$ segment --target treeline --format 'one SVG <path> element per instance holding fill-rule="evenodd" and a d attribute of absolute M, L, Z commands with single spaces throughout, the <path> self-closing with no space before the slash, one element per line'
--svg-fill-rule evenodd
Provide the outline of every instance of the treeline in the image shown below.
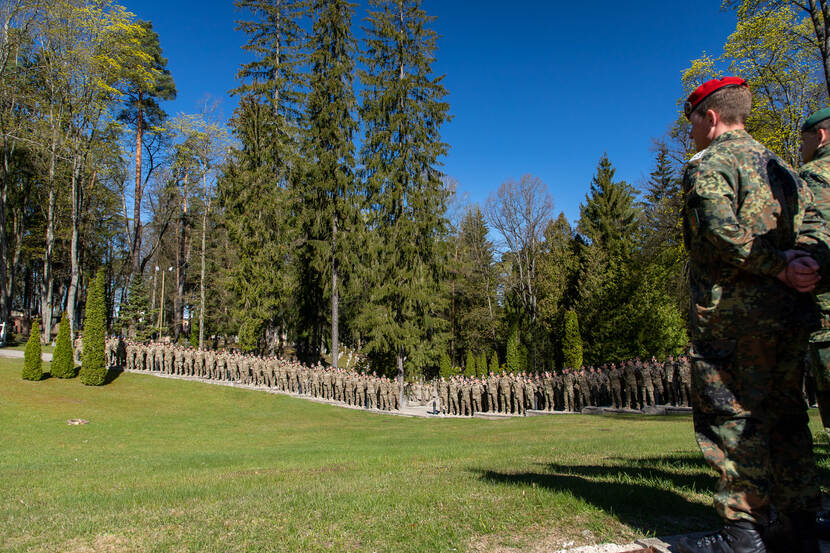
<path fill-rule="evenodd" d="M 105 270 L 108 323 L 110 330 L 143 339 L 161 334 L 207 348 L 223 342 L 246 351 L 297 355 L 304 362 L 323 358 L 336 365 L 345 351 L 361 354 L 376 372 L 432 375 L 472 364 L 536 370 L 679 352 L 686 345 L 684 255 L 680 231 L 678 172 L 690 150 L 683 120 L 655 148 L 653 165 L 639 188 L 617 179 L 611 159 L 601 157 L 576 222 L 556 214 L 547 186 L 532 174 L 505 181 L 483 206 L 461 205 L 439 163 L 450 147 L 441 140 L 441 128 L 451 117 L 442 78 L 432 70 L 438 52 L 431 18 L 416 0 L 372 0 L 357 24 L 353 4 L 335 0 L 236 0 L 250 61 L 238 72 L 237 108 L 226 123 L 207 102 L 201 112 L 168 117 L 162 103 L 175 97 L 176 88 L 154 28 L 109 0 L 11 0 L 0 6 L 0 180 L 0 318 L 9 322 L 13 310 L 41 320 L 44 342 L 64 309 L 75 333 L 80 326 L 83 295 L 98 267 Z M 728 61 L 705 59 L 683 74 L 688 88 Z M 355 39 L 354 25 L 362 24 L 364 40 Z"/>

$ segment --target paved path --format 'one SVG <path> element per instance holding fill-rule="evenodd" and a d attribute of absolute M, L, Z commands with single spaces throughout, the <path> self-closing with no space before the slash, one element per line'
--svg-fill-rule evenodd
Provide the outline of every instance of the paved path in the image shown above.
<path fill-rule="evenodd" d="M 11 358 L 24 358 L 24 351 L 7 348 L 0 348 L 0 357 Z M 52 354 L 43 352 L 41 356 L 43 361 L 51 362 L 52 358 Z"/>

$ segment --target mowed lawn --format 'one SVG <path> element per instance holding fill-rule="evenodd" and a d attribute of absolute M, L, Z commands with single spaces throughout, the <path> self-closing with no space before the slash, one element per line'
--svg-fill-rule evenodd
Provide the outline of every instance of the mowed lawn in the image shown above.
<path fill-rule="evenodd" d="M 321 551 L 351 552 L 550 551 L 565 546 L 610 541 L 625 542 L 637 537 L 713 528 L 718 524 L 710 504 L 714 478 L 702 461 L 693 439 L 690 417 L 593 416 L 565 415 L 494 421 L 474 419 L 430 420 L 371 414 L 262 392 L 125 373 L 100 388 L 85 387 L 77 380 L 21 381 L 22 360 L 0 361 L 0 552 L 218 552 Z M 826 445 L 817 445 L 823 482 L 830 482 Z M 71 418 L 89 419 L 89 425 L 68 426 Z"/>

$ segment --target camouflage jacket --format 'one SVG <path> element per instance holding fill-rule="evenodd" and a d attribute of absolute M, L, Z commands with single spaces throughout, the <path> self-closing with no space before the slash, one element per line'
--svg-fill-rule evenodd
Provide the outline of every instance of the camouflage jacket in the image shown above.
<path fill-rule="evenodd" d="M 774 333 L 791 327 L 816 328 L 818 321 L 810 295 L 797 293 L 777 279 L 776 275 L 786 268 L 785 250 L 797 247 L 811 253 L 823 267 L 827 262 L 827 245 L 830 241 L 823 222 L 812 204 L 812 194 L 791 168 L 742 129 L 723 133 L 687 164 L 683 178 L 684 199 L 683 212 L 684 239 L 688 254 L 691 304 L 689 324 L 691 338 L 696 341 L 729 340 L 748 333 Z"/>
<path fill-rule="evenodd" d="M 817 150 L 812 161 L 802 166 L 798 173 L 813 193 L 815 206 L 825 222 L 830 222 L 830 145 L 824 145 Z M 815 295 L 821 314 L 821 328 L 812 334 L 811 341 L 818 342 L 830 341 L 830 291 Z"/>

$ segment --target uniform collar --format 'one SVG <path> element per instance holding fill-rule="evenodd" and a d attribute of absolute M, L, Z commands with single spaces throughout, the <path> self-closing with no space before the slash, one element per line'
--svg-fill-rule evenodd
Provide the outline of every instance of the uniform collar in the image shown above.
<path fill-rule="evenodd" d="M 812 161 L 816 161 L 822 159 L 830 157 L 830 142 L 818 148 L 815 153 Z"/>
<path fill-rule="evenodd" d="M 741 139 L 750 138 L 749 133 L 744 129 L 738 129 L 724 132 L 712 141 L 708 148 L 710 148 L 714 145 L 729 141 Z"/>

